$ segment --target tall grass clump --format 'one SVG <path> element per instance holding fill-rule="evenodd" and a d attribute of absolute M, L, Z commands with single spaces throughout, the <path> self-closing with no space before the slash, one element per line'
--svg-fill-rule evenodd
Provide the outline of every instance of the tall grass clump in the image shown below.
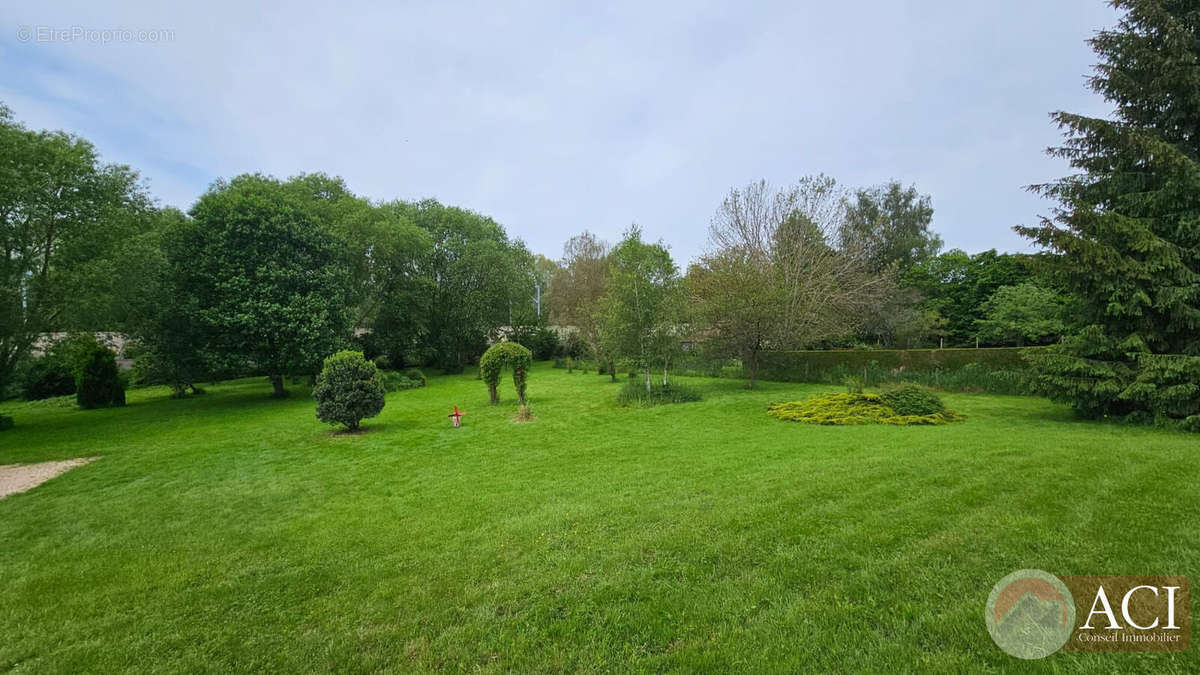
<path fill-rule="evenodd" d="M 641 379 L 631 379 L 619 390 L 617 399 L 618 405 L 626 407 L 648 407 L 658 405 L 699 401 L 703 398 L 696 389 L 676 383 L 662 384 L 653 384 L 648 392 Z"/>

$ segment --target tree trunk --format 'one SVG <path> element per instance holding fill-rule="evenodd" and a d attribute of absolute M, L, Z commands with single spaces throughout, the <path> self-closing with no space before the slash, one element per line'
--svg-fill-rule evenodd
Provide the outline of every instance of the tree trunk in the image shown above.
<path fill-rule="evenodd" d="M 650 370 L 648 366 L 644 370 L 644 381 L 646 392 L 650 393 L 652 388 Z"/>
<path fill-rule="evenodd" d="M 270 379 L 273 386 L 273 397 L 278 398 L 283 398 L 287 396 L 287 392 L 284 387 L 283 375 L 271 375 Z"/>
<path fill-rule="evenodd" d="M 668 381 L 668 369 L 666 365 L 664 365 L 663 372 L 662 382 L 664 387 L 668 386 L 669 382 Z"/>
<path fill-rule="evenodd" d="M 498 404 L 498 396 L 497 385 L 488 383 L 488 387 L 490 400 L 490 404 L 494 405 Z"/>
<path fill-rule="evenodd" d="M 755 386 L 758 364 L 758 352 L 752 352 L 750 359 L 749 379 L 748 386 L 749 389 L 753 390 Z"/>
<path fill-rule="evenodd" d="M 611 382 L 617 382 L 617 379 L 615 371 L 615 362 L 611 360 L 608 363 L 608 369 L 610 376 Z"/>

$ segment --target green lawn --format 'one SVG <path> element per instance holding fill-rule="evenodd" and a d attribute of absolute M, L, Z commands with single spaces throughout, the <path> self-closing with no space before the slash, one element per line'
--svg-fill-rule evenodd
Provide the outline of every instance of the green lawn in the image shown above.
<path fill-rule="evenodd" d="M 616 386 L 591 373 L 568 374 L 539 363 L 529 377 L 535 423 L 516 424 L 511 382 L 503 382 L 500 407 L 488 407 L 486 387 L 471 375 L 431 378 L 427 389 L 389 394 L 386 410 L 359 436 L 336 436 L 314 419 L 314 403 L 298 388 L 288 401 L 271 400 L 265 379 L 209 386 L 208 395 L 178 402 L 159 389 L 131 391 L 127 408 L 84 412 L 56 402 L 0 405 L 17 419 L 17 429 L 0 434 L 0 465 L 97 455 L 103 458 L 0 504 L 0 670 L 39 672 L 105 671 L 516 670 L 901 671 L 1189 671 L 1200 667 L 1195 651 L 1177 655 L 1059 653 L 1041 662 L 1018 662 L 992 645 L 982 618 L 991 585 L 1015 569 L 1034 567 L 1061 574 L 1196 574 L 1200 569 L 1200 441 L 1180 433 L 1073 421 L 1066 410 L 1033 398 L 951 395 L 945 398 L 969 419 L 944 427 L 820 427 L 776 421 L 766 415 L 767 402 L 793 400 L 829 387 L 768 383 L 752 393 L 737 381 L 688 379 L 705 394 L 705 401 L 650 409 L 616 408 Z M 467 410 L 463 429 L 452 429 L 446 416 L 454 403 Z"/>

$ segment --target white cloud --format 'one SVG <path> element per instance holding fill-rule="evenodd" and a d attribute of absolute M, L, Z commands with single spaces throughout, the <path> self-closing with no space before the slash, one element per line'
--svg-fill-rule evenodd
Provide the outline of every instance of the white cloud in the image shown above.
<path fill-rule="evenodd" d="M 853 186 L 897 178 L 933 195 L 936 227 L 950 245 L 971 249 L 1022 247 L 1008 227 L 1031 220 L 1046 207 L 1019 187 L 1061 174 L 1066 168 L 1039 155 L 1057 136 L 1044 115 L 1055 108 L 1100 112 L 1104 108 L 1082 88 L 1091 57 L 1083 40 L 1114 17 L 1096 0 L 975 4 L 945 1 L 841 5 L 783 2 L 751 8 L 743 3 L 432 4 L 388 8 L 308 3 L 254 6 L 243 3 L 77 3 L 5 9 L 5 24 L 33 25 L 172 29 L 174 41 L 158 44 L 20 44 L 6 35 L 0 94 L 30 126 L 66 128 L 93 140 L 108 157 L 140 167 L 164 201 L 186 207 L 213 178 L 257 170 L 284 176 L 313 169 L 343 175 L 355 190 L 377 199 L 433 197 L 491 214 L 536 250 L 556 257 L 565 238 L 587 227 L 613 239 L 633 220 L 672 245 L 681 263 L 699 251 L 711 212 L 729 188 L 763 177 L 780 184 L 822 170 Z"/>

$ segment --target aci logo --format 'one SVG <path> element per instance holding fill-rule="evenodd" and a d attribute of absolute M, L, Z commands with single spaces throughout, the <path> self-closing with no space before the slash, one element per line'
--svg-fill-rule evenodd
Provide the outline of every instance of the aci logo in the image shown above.
<path fill-rule="evenodd" d="M 998 646 L 1010 655 L 1024 659 L 1039 659 L 1059 651 L 1186 651 L 1190 645 L 1190 582 L 1183 576 L 1067 576 L 1060 578 L 1044 571 L 1027 569 L 1015 572 L 1003 578 L 992 590 L 985 609 L 985 619 L 990 635 Z"/>
<path fill-rule="evenodd" d="M 1024 659 L 1040 659 L 1056 652 L 1066 644 L 1075 628 L 1076 607 L 1073 597 L 1067 586 L 1057 577 L 1042 570 L 1026 569 L 1009 574 L 995 585 L 989 596 L 985 612 L 985 619 L 990 635 L 999 647 L 1012 656 Z"/>

